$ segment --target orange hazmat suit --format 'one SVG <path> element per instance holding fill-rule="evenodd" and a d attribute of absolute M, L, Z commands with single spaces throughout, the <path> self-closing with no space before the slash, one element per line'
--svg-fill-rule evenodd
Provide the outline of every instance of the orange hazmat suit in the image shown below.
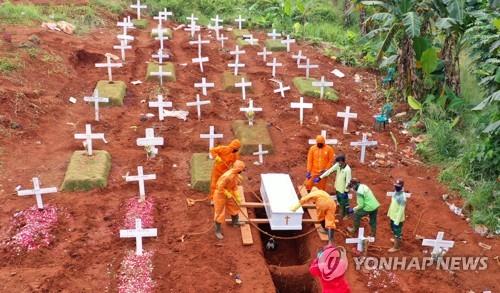
<path fill-rule="evenodd" d="M 240 195 L 238 192 L 238 188 L 242 182 L 242 176 L 239 174 L 244 170 L 245 166 L 244 162 L 237 160 L 233 163 L 233 167 L 222 175 L 217 182 L 216 189 L 214 193 L 214 221 L 221 224 L 225 221 L 225 216 L 226 212 L 233 216 L 237 216 L 240 210 L 238 205 L 240 201 Z"/>
<path fill-rule="evenodd" d="M 327 180 L 322 180 L 317 183 L 313 182 L 314 178 L 318 177 L 325 171 L 332 166 L 335 155 L 334 150 L 332 147 L 325 144 L 325 138 L 319 134 L 316 138 L 317 144 L 323 144 L 323 148 L 320 148 L 316 145 L 311 146 L 308 153 L 307 162 L 307 172 L 311 174 L 311 178 L 306 180 L 306 188 L 309 192 L 313 186 L 317 186 L 320 190 L 325 190 L 326 186 Z"/>
<path fill-rule="evenodd" d="M 308 194 L 300 199 L 299 204 L 292 209 L 296 210 L 298 207 L 310 202 L 315 204 L 318 215 L 318 221 L 325 221 L 325 229 L 335 229 L 336 227 L 335 215 L 337 206 L 334 200 L 330 196 L 327 192 L 314 188 L 313 187 L 313 191 Z"/>
<path fill-rule="evenodd" d="M 210 198 L 212 199 L 216 188 L 217 182 L 220 176 L 230 169 L 232 165 L 235 161 L 239 159 L 239 153 L 237 152 L 241 146 L 240 140 L 234 139 L 229 145 L 225 146 L 218 146 L 211 149 L 210 152 L 212 156 L 215 160 L 214 165 L 212 170 L 211 179 Z"/>

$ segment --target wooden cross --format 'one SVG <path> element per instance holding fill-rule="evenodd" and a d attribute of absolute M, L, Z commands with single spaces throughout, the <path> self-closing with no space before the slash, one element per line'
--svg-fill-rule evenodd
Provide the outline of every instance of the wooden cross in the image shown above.
<path fill-rule="evenodd" d="M 203 57 L 200 55 L 196 58 L 192 58 L 192 62 L 195 63 L 199 63 L 200 69 L 200 70 L 203 74 L 204 70 L 203 63 L 205 62 L 209 62 L 209 57 Z"/>
<path fill-rule="evenodd" d="M 291 217 L 287 215 L 285 218 L 285 224 L 288 225 L 289 225 L 289 219 L 291 219 Z"/>
<path fill-rule="evenodd" d="M 173 105 L 172 102 L 166 101 L 163 100 L 163 95 L 158 95 L 157 97 L 157 101 L 149 101 L 148 106 L 151 108 L 158 108 L 158 113 L 159 119 L 160 121 L 164 121 L 165 115 L 164 108 L 172 108 Z"/>
<path fill-rule="evenodd" d="M 422 246 L 429 246 L 433 247 L 432 254 L 435 255 L 440 255 L 445 251 L 454 246 L 454 241 L 443 240 L 444 234 L 444 232 L 438 232 L 436 239 L 423 239 L 422 244 Z"/>
<path fill-rule="evenodd" d="M 164 59 L 165 59 L 169 58 L 169 54 L 165 55 L 163 50 L 159 49 L 156 54 L 153 54 L 152 56 L 153 58 L 157 58 L 159 64 L 163 64 Z"/>
<path fill-rule="evenodd" d="M 202 101 L 200 100 L 200 96 L 198 93 L 196 96 L 196 101 L 194 102 L 188 102 L 185 104 L 189 107 L 190 106 L 196 106 L 197 108 L 197 112 L 198 120 L 201 120 L 201 107 L 202 105 L 206 105 L 211 103 L 210 100 Z"/>
<path fill-rule="evenodd" d="M 308 57 L 306 60 L 306 64 L 304 65 L 300 64 L 299 66 L 298 64 L 298 68 L 302 69 L 306 69 L 306 78 L 309 79 L 310 72 L 310 68 L 311 69 L 319 68 L 319 65 L 312 65 L 310 64 L 310 60 Z"/>
<path fill-rule="evenodd" d="M 263 156 L 264 155 L 269 154 L 269 151 L 265 150 L 264 152 L 262 145 L 263 144 L 259 144 L 258 148 L 258 152 L 253 152 L 253 155 L 258 155 L 259 157 L 259 163 L 262 164 L 264 163 Z"/>
<path fill-rule="evenodd" d="M 208 44 L 211 42 L 208 40 L 202 40 L 201 34 L 198 34 L 198 39 L 195 41 L 189 41 L 189 44 L 192 45 L 198 45 L 198 54 L 200 57 L 202 50 L 202 45 L 204 44 Z"/>
<path fill-rule="evenodd" d="M 274 40 L 278 37 L 282 36 L 281 35 L 279 32 L 278 34 L 274 28 L 273 31 L 271 33 L 267 33 L 267 36 L 271 37 Z"/>
<path fill-rule="evenodd" d="M 300 124 L 302 127 L 304 115 L 304 109 L 311 109 L 313 108 L 313 104 L 311 103 L 304 103 L 304 98 L 302 97 L 300 97 L 300 102 L 292 102 L 291 104 L 291 108 L 294 109 L 299 109 L 300 113 Z"/>
<path fill-rule="evenodd" d="M 120 50 L 121 53 L 121 57 L 122 61 L 125 61 L 126 55 L 126 50 L 131 49 L 132 49 L 132 46 L 128 45 L 126 40 L 122 39 L 121 41 L 120 39 L 120 45 L 114 45 L 113 48 L 117 50 Z"/>
<path fill-rule="evenodd" d="M 289 34 L 288 36 L 287 34 L 287 38 L 285 40 L 281 40 L 281 43 L 286 45 L 287 47 L 287 52 L 290 52 L 290 48 L 292 43 L 295 43 L 295 39 L 291 39 Z"/>
<path fill-rule="evenodd" d="M 262 108 L 258 107 L 254 107 L 254 104 L 252 99 L 250 99 L 249 102 L 249 106 L 245 108 L 240 108 L 241 113 L 242 112 L 249 113 L 262 112 L 263 110 Z M 249 119 L 249 126 L 253 126 L 253 120 L 251 119 Z"/>
<path fill-rule="evenodd" d="M 44 209 L 42 195 L 51 193 L 55 193 L 57 192 L 57 188 L 56 187 L 46 188 L 40 188 L 40 185 L 39 178 L 35 177 L 33 178 L 32 179 L 33 185 L 33 189 L 27 190 L 21 190 L 17 191 L 17 195 L 20 196 L 24 196 L 35 195 L 38 210 L 39 209 Z"/>
<path fill-rule="evenodd" d="M 285 98 L 285 91 L 289 91 L 291 88 L 290 86 L 286 86 L 286 87 L 283 86 L 283 82 L 279 81 L 278 80 L 279 88 L 274 90 L 274 93 L 280 93 L 280 94 L 282 98 Z"/>
<path fill-rule="evenodd" d="M 337 117 L 344 118 L 343 131 L 344 134 L 349 133 L 347 132 L 348 128 L 349 119 L 351 118 L 356 119 L 357 117 L 357 113 L 351 113 L 350 110 L 350 106 L 346 106 L 346 108 L 345 112 L 337 112 Z"/>
<path fill-rule="evenodd" d="M 229 67 L 231 68 L 232 66 L 234 69 L 234 75 L 237 76 L 238 74 L 239 68 L 241 68 L 245 67 L 245 64 L 241 64 L 240 65 L 239 60 L 235 60 L 235 63 L 229 63 L 228 66 Z"/>
<path fill-rule="evenodd" d="M 127 35 L 128 31 L 128 29 L 133 29 L 135 28 L 133 23 L 131 22 L 129 18 L 123 18 L 123 21 L 121 22 L 117 22 L 117 26 L 123 28 L 123 35 Z"/>
<path fill-rule="evenodd" d="M 301 60 L 306 60 L 307 58 L 307 57 L 302 55 L 302 50 L 299 50 L 298 54 L 296 55 L 292 55 L 292 58 L 297 60 L 297 65 L 298 67 L 301 63 Z"/>
<path fill-rule="evenodd" d="M 91 124 L 86 124 L 86 132 L 83 134 L 75 134 L 74 137 L 75 139 L 84 140 L 85 140 L 84 144 L 86 148 L 88 156 L 92 156 L 93 152 L 93 149 L 92 140 L 97 139 L 103 140 L 106 144 L 106 141 L 103 133 L 92 133 L 91 126 Z"/>
<path fill-rule="evenodd" d="M 145 200 L 145 181 L 150 180 L 156 180 L 156 176 L 157 175 L 153 174 L 144 175 L 143 167 L 138 165 L 137 170 L 138 174 L 135 176 L 126 176 L 125 178 L 126 182 L 132 182 L 137 181 L 139 185 L 139 192 L 140 200 L 143 201 Z"/>
<path fill-rule="evenodd" d="M 107 62 L 105 63 L 96 63 L 95 66 L 97 68 L 107 68 L 108 70 L 108 78 L 109 82 L 112 82 L 112 68 L 119 68 L 123 67 L 123 64 L 121 63 L 112 63 L 111 60 L 112 59 L 111 54 L 107 53 L 106 56 Z"/>
<path fill-rule="evenodd" d="M 338 144 L 338 140 L 336 139 L 328 139 L 327 136 L 327 131 L 325 130 L 321 130 L 321 137 L 322 135 L 325 139 L 325 144 L 330 145 L 334 145 Z M 317 143 L 315 139 L 309 139 L 308 143 L 310 144 L 308 145 L 315 145 Z"/>
<path fill-rule="evenodd" d="M 152 32 L 157 34 L 157 37 L 154 39 L 160 41 L 160 50 L 162 50 L 163 52 L 164 48 L 165 32 L 161 25 L 159 24 L 157 28 L 153 30 L 154 31 Z"/>
<path fill-rule="evenodd" d="M 250 35 L 248 36 L 246 37 L 248 38 L 244 38 L 244 41 L 249 44 L 253 46 L 254 45 L 258 44 L 258 39 L 256 39 L 252 36 L 254 35 Z"/>
<path fill-rule="evenodd" d="M 234 51 L 229 51 L 230 55 L 235 55 L 235 59 L 237 63 L 239 60 L 239 56 L 246 53 L 246 51 L 244 50 L 240 50 L 238 45 L 237 44 Z"/>
<path fill-rule="evenodd" d="M 142 222 L 140 218 L 136 218 L 135 221 L 135 229 L 127 229 L 129 230 L 124 229 L 120 230 L 120 238 L 135 238 L 136 240 L 136 255 L 142 255 L 143 253 L 143 247 L 142 238 L 145 237 L 157 237 L 157 229 L 155 228 L 143 229 L 142 226 Z"/>
<path fill-rule="evenodd" d="M 188 31 L 189 31 L 191 36 L 191 39 L 193 39 L 196 32 L 200 31 L 201 27 L 197 25 L 195 25 L 197 24 L 193 22 L 187 26 L 188 27 L 183 30 Z"/>
<path fill-rule="evenodd" d="M 224 37 L 224 34 L 221 34 L 220 38 L 216 39 L 219 40 L 221 43 L 221 48 L 224 48 L 224 44 L 225 40 L 228 40 L 228 37 Z"/>
<path fill-rule="evenodd" d="M 99 121 L 99 103 L 107 103 L 109 102 L 109 98 L 101 97 L 99 97 L 98 89 L 96 88 L 94 92 L 94 95 L 89 97 L 84 97 L 84 101 L 88 102 L 92 102 L 94 103 L 95 113 L 95 121 Z"/>
<path fill-rule="evenodd" d="M 268 55 L 272 55 L 272 52 L 268 52 L 266 47 L 264 46 L 262 50 L 262 51 L 257 53 L 258 56 L 262 56 L 263 57 L 263 61 L 265 62 L 267 61 L 267 57 Z"/>
<path fill-rule="evenodd" d="M 128 43 L 133 41 L 134 39 L 134 37 L 130 35 L 124 34 L 119 34 L 118 36 L 117 34 L 117 38 L 121 44 L 123 40 L 124 42 L 125 43 L 123 44 L 128 45 Z"/>
<path fill-rule="evenodd" d="M 219 40 L 220 34 L 220 29 L 224 28 L 223 27 L 219 25 L 224 22 L 223 21 L 222 18 L 221 20 L 217 14 L 215 18 L 211 18 L 211 21 L 214 21 L 215 25 L 211 27 L 211 28 L 215 30 L 216 34 L 216 39 Z"/>
<path fill-rule="evenodd" d="M 378 144 L 377 141 L 368 141 L 366 133 L 363 133 L 362 140 L 363 141 L 357 142 L 351 142 L 350 145 L 353 146 L 361 146 L 361 153 L 360 162 L 363 163 L 364 163 L 365 159 L 366 147 L 370 146 L 374 146 Z"/>
<path fill-rule="evenodd" d="M 211 153 L 210 155 L 210 151 L 215 145 L 215 139 L 223 138 L 223 134 L 216 134 L 215 131 L 214 126 L 210 126 L 209 130 L 210 129 L 208 134 L 200 134 L 200 138 L 203 139 L 209 139 L 209 158 L 212 159 L 213 159 Z"/>
<path fill-rule="evenodd" d="M 322 76 L 320 81 L 318 82 L 312 82 L 312 86 L 316 87 L 320 87 L 320 99 L 323 99 L 324 93 L 324 91 L 325 87 L 329 87 L 333 86 L 333 82 L 326 81 L 324 76 Z"/>
<path fill-rule="evenodd" d="M 267 63 L 266 66 L 271 66 L 272 68 L 272 76 L 275 77 L 276 75 L 276 67 L 280 67 L 284 65 L 282 63 L 278 63 L 276 62 L 276 58 L 273 58 L 273 62 L 271 63 Z"/>
<path fill-rule="evenodd" d="M 358 231 L 358 237 L 356 238 L 347 238 L 346 241 L 347 244 L 357 244 L 357 249 L 360 253 L 361 252 L 365 251 L 366 247 L 365 246 L 366 241 L 370 242 L 374 242 L 376 238 L 372 237 L 365 237 L 364 234 L 364 228 L 359 228 Z"/>
<path fill-rule="evenodd" d="M 396 192 L 388 192 L 387 191 L 386 196 L 394 197 L 396 194 Z M 402 191 L 404 194 L 405 199 L 406 199 L 411 197 L 411 193 L 407 193 Z"/>
<path fill-rule="evenodd" d="M 134 8 L 135 8 L 137 12 L 137 16 L 140 21 L 141 18 L 141 9 L 145 9 L 148 7 L 145 5 L 141 5 L 141 1 L 139 0 L 137 0 L 136 4 L 133 4 L 129 7 Z"/>
<path fill-rule="evenodd" d="M 190 17 L 186 17 L 186 19 L 190 21 L 190 23 L 195 23 L 198 19 L 199 18 L 195 17 L 193 13 L 192 13 Z"/>
<path fill-rule="evenodd" d="M 236 19 L 234 20 L 238 23 L 238 27 L 240 31 L 242 28 L 242 23 L 246 21 L 244 18 L 243 20 L 241 15 L 238 15 L 240 16 Z"/>
<path fill-rule="evenodd" d="M 160 81 L 160 85 L 163 85 L 163 77 L 167 77 L 172 76 L 172 72 L 164 72 L 163 69 L 163 65 L 159 65 L 158 67 L 158 71 L 156 72 L 151 72 L 150 74 L 151 76 L 155 76 L 159 77 Z"/>
<path fill-rule="evenodd" d="M 214 88 L 215 86 L 215 84 L 213 83 L 207 83 L 205 77 L 203 77 L 201 83 L 195 83 L 194 86 L 196 88 L 202 88 L 202 94 L 205 96 L 207 96 L 207 88 Z"/>
<path fill-rule="evenodd" d="M 251 87 L 252 85 L 252 83 L 250 82 L 246 82 L 244 77 L 242 77 L 240 83 L 235 83 L 235 88 L 237 88 L 241 87 L 242 91 L 242 96 L 243 100 L 246 100 L 246 87 Z"/>
<path fill-rule="evenodd" d="M 163 146 L 164 144 L 164 138 L 162 137 L 155 137 L 154 130 L 153 128 L 146 128 L 145 133 L 145 137 L 143 138 L 138 138 L 136 141 L 137 146 L 148 147 L 151 149 L 151 158 L 154 158 L 158 153 L 158 148 L 155 147 L 158 146 Z"/>

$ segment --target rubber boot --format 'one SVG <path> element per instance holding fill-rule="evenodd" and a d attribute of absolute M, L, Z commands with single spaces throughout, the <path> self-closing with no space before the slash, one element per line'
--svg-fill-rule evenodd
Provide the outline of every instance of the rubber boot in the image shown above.
<path fill-rule="evenodd" d="M 239 221 L 239 215 L 234 215 L 236 216 L 231 216 L 231 223 L 233 227 L 239 227 L 243 224 L 240 222 Z"/>
<path fill-rule="evenodd" d="M 401 240 L 402 239 L 395 238 L 394 244 L 393 247 L 388 250 L 389 253 L 393 253 L 398 251 L 400 250 Z"/>
<path fill-rule="evenodd" d="M 224 237 L 221 230 L 221 224 L 216 222 L 215 223 L 215 235 L 218 240 L 222 240 Z"/>
<path fill-rule="evenodd" d="M 328 244 L 331 245 L 333 244 L 334 234 L 334 230 L 332 229 L 327 229 L 328 235 Z"/>

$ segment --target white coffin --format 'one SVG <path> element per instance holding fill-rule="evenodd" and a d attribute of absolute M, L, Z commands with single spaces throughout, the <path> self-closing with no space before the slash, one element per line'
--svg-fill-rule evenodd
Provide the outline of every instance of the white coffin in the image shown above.
<path fill-rule="evenodd" d="M 302 230 L 302 220 L 304 211 L 301 206 L 296 212 L 290 211 L 290 208 L 299 201 L 298 197 L 290 177 L 288 174 L 272 174 L 261 174 L 261 186 L 260 191 L 265 204 L 266 213 L 272 230 Z"/>

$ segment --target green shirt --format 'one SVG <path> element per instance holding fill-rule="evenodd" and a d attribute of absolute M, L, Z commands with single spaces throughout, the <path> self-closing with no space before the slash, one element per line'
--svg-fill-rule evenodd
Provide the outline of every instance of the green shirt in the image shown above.
<path fill-rule="evenodd" d="M 358 206 L 354 207 L 355 212 L 357 210 L 362 210 L 368 212 L 375 211 L 373 210 L 377 209 L 380 205 L 378 201 L 373 193 L 370 189 L 369 187 L 364 184 L 360 184 L 356 192 L 357 198 L 357 205 Z"/>
<path fill-rule="evenodd" d="M 331 175 L 331 173 L 336 172 L 335 187 L 337 192 L 341 193 L 348 192 L 348 190 L 347 186 L 349 183 L 351 179 L 351 168 L 347 165 L 343 168 L 340 167 L 339 163 L 336 163 L 319 177 L 322 179 Z"/>
<path fill-rule="evenodd" d="M 388 212 L 387 216 L 393 221 L 395 225 L 399 225 L 399 223 L 404 222 L 405 218 L 405 213 L 406 199 L 404 193 L 404 191 L 397 193 L 392 197 L 390 206 Z M 399 201 L 398 203 L 397 197 L 399 197 Z"/>

